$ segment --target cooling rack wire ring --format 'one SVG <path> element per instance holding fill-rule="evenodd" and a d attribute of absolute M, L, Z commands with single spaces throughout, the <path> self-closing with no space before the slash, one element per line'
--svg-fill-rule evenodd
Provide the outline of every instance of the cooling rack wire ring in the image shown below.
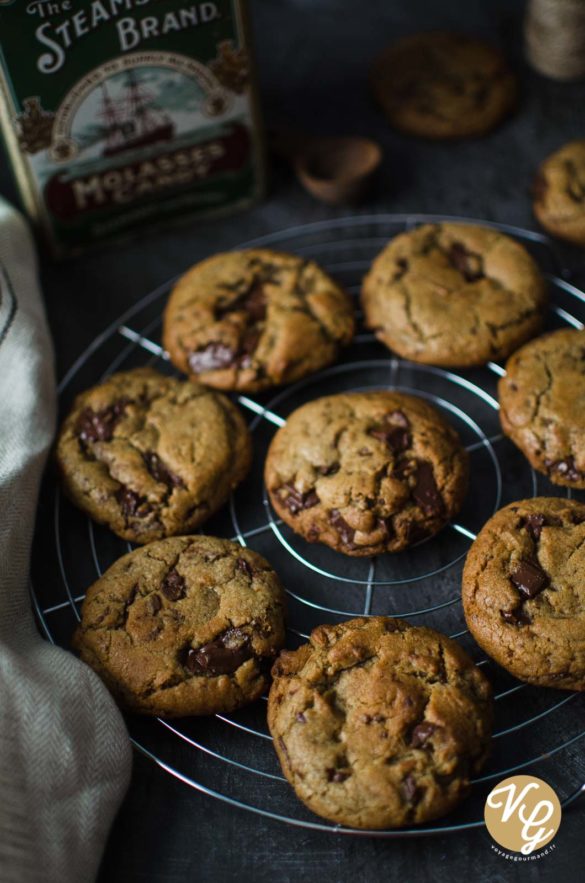
<path fill-rule="evenodd" d="M 542 234 L 507 225 L 444 215 L 357 215 L 292 228 L 249 241 L 239 247 L 277 247 L 315 258 L 334 275 L 349 277 L 345 287 L 354 295 L 359 291 L 359 281 L 374 256 L 392 235 L 425 222 L 451 221 L 487 224 L 543 250 L 555 272 L 547 277 L 553 291 L 585 307 L 585 295 L 570 283 L 552 242 Z M 266 426 L 277 428 L 286 422 L 279 412 L 295 396 L 315 386 L 314 398 L 323 382 L 343 382 L 363 369 L 383 371 L 383 384 L 370 382 L 342 388 L 361 389 L 383 386 L 422 396 L 462 424 L 474 440 L 466 445 L 470 455 L 482 451 L 493 474 L 491 512 L 500 507 L 504 477 L 497 450 L 504 440 L 500 432 L 488 435 L 468 413 L 444 395 L 399 382 L 402 368 L 406 364 L 409 374 L 425 376 L 452 394 L 462 390 L 493 414 L 498 408 L 497 400 L 479 384 L 462 375 L 439 368 L 408 363 L 391 356 L 379 358 L 381 347 L 376 348 L 377 357 L 333 366 L 280 391 L 265 405 L 244 394 L 236 397 L 241 407 L 251 413 L 250 429 L 253 434 Z M 209 785 L 165 760 L 157 750 L 151 750 L 144 738 L 132 736 L 133 745 L 162 769 L 199 792 L 259 815 L 317 831 L 393 838 L 426 836 L 483 827 L 483 818 L 395 830 L 373 831 L 353 829 L 318 821 L 298 804 L 281 775 L 242 762 L 189 733 L 182 723 L 159 720 L 152 723 L 211 760 L 243 776 L 256 775 L 273 787 L 287 790 L 283 801 L 292 809 L 289 813 L 258 805 Z M 358 609 L 339 609 L 288 589 L 289 597 L 303 610 L 326 618 L 371 615 L 376 592 L 415 584 L 453 569 L 467 553 L 460 552 L 436 569 L 403 576 L 377 576 L 377 559 L 362 559 L 364 570 L 361 576 L 345 576 L 342 556 L 336 556 L 337 571 L 308 559 L 305 544 L 298 546 L 271 508 L 264 486 L 259 505 L 264 522 L 247 531 L 241 523 L 237 492 L 229 501 L 234 540 L 244 545 L 261 535 L 270 537 L 279 551 L 332 586 L 331 597 L 339 595 L 336 584 L 361 587 L 363 599 Z M 60 396 L 69 392 L 82 368 L 108 343 L 118 338 L 123 347 L 95 379 L 118 371 L 135 351 L 142 350 L 149 365 L 169 358 L 155 338 L 160 327 L 160 314 L 139 328 L 141 314 L 160 302 L 161 308 L 174 280 L 144 297 L 101 333 L 69 369 L 59 386 Z M 49 617 L 66 613 L 79 622 L 78 606 L 84 597 L 70 576 L 63 547 L 61 495 L 56 488 L 54 500 L 54 546 L 66 599 L 44 606 L 40 601 L 35 586 L 31 586 L 33 604 L 46 638 L 55 641 Z M 526 759 L 476 778 L 473 784 L 478 787 L 559 755 L 585 737 L 585 728 Z M 496 742 L 545 720 L 579 698 L 572 693 L 556 698 L 550 706 L 494 733 Z M 265 752 L 271 736 L 258 725 L 249 725 L 234 715 L 217 715 L 217 720 L 245 736 L 258 740 L 258 751 Z M 454 597 L 423 607 L 391 613 L 408 619 L 456 608 L 461 599 L 458 590 Z M 103 572 L 94 523 L 87 517 L 87 538 L 96 578 Z M 583 323 L 553 297 L 552 310 L 557 321 L 581 329 Z M 527 690 L 527 685 L 516 682 L 495 694 L 498 702 Z M 455 521 L 446 529 L 472 542 L 476 532 Z M 561 802 L 565 808 L 585 792 L 585 782 L 568 793 Z M 485 376 L 498 377 L 505 373 L 500 364 L 488 363 Z M 372 334 L 358 333 L 355 344 L 376 346 Z M 537 494 L 537 476 L 529 466 L 531 496 Z M 307 632 L 291 626 L 288 631 L 298 639 L 306 639 Z M 469 635 L 465 628 L 450 635 L 459 639 Z M 489 667 L 492 661 L 483 656 L 476 664 Z"/>

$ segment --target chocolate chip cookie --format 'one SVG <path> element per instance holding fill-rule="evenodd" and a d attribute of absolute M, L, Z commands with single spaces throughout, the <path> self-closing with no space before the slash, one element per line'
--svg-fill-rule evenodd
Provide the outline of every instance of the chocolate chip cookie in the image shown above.
<path fill-rule="evenodd" d="M 502 56 L 496 49 L 479 41 L 460 34 L 429 32 L 410 36 L 402 39 L 387 48 L 376 61 L 371 71 L 371 82 L 375 97 L 393 125 L 406 133 L 432 139 L 448 139 L 482 135 L 498 125 L 513 108 L 516 102 L 517 92 L 516 80 Z"/>
<path fill-rule="evenodd" d="M 366 324 L 386 346 L 407 359 L 428 364 L 463 367 L 481 365 L 489 361 L 503 358 L 540 330 L 546 301 L 546 287 L 538 267 L 522 245 L 494 229 L 458 223 L 425 224 L 394 238 L 375 260 L 363 283 L 362 300 Z"/>
<path fill-rule="evenodd" d="M 571 328 L 546 334 L 527 344 L 515 353 L 506 364 L 506 375 L 499 380 L 498 390 L 501 423 L 504 431 L 520 449 L 534 468 L 543 473 L 555 484 L 575 488 L 585 488 L 585 333 Z"/>
<path fill-rule="evenodd" d="M 72 501 L 98 522 L 108 526 L 123 539 L 142 544 L 167 536 L 191 532 L 223 504 L 232 490 L 246 475 L 251 463 L 251 440 L 243 417 L 226 397 L 203 386 L 165 376 L 148 367 L 112 375 L 102 383 L 78 396 L 70 413 L 64 422 L 58 439 L 56 455 L 64 489 Z"/>
<path fill-rule="evenodd" d="M 533 210 L 541 225 L 552 234 L 580 246 L 585 246 L 585 140 L 575 140 L 565 145 L 546 159 L 540 168 L 535 179 Z"/>
<path fill-rule="evenodd" d="M 313 401 L 297 409 L 272 439 L 265 466 L 265 482 L 274 509 L 291 528 L 310 542 L 320 542 L 348 555 L 361 556 L 398 551 L 439 531 L 460 508 L 467 488 L 468 468 L 467 455 L 456 433 L 433 407 L 417 397 L 393 392 L 340 393 Z"/>
<path fill-rule="evenodd" d="M 270 666 L 284 642 L 283 608 L 284 600 L 282 586 L 268 562 L 255 552 L 229 541 L 199 535 L 161 540 L 134 551 L 118 560 L 88 591 L 82 609 L 82 617 L 73 642 L 82 659 L 97 672 L 123 707 L 140 713 L 170 717 L 211 714 L 233 710 L 258 698 L 266 687 Z"/>
<path fill-rule="evenodd" d="M 585 691 L 585 588 L 583 577 L 585 570 L 585 504 L 573 500 L 541 497 L 517 502 L 502 509 L 487 522 L 472 546 L 467 558 L 463 575 L 463 604 L 468 627 L 476 640 L 490 656 L 519 679 L 535 685 Z"/>
<path fill-rule="evenodd" d="M 196 265 L 179 280 L 172 292 L 165 311 L 163 342 L 173 363 L 182 371 L 211 386 L 223 389 L 256 392 L 276 385 L 293 382 L 331 363 L 337 358 L 340 348 L 351 341 L 354 331 L 353 307 L 348 295 L 315 262 L 264 248 L 216 255 Z"/>
<path fill-rule="evenodd" d="M 491 688 L 486 678 L 456 642 L 430 629 L 412 627 L 402 620 L 383 617 L 353 619 L 335 626 L 321 625 L 311 633 L 310 642 L 293 652 L 283 651 L 274 666 L 268 705 L 268 723 L 283 771 L 299 798 L 316 813 L 336 823 L 354 827 L 378 829 L 426 822 L 452 810 L 468 792 L 470 776 L 478 772 L 489 753 L 492 718 Z"/>

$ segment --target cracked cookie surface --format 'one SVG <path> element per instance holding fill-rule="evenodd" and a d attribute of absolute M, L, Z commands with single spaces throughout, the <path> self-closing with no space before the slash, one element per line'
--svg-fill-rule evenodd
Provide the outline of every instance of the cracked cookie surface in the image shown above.
<path fill-rule="evenodd" d="M 283 608 L 285 595 L 277 576 L 265 559 L 251 550 L 229 541 L 199 535 L 191 537 L 175 537 L 155 542 L 121 557 L 87 592 L 73 644 L 83 659 L 97 672 L 123 707 L 140 713 L 170 717 L 211 714 L 233 710 L 259 698 L 267 684 L 270 666 L 284 642 Z"/>
<path fill-rule="evenodd" d="M 334 626 L 321 625 L 311 633 L 310 642 L 293 651 L 283 651 L 274 666 L 268 705 L 268 723 L 283 771 L 298 796 L 312 811 L 336 823 L 362 828 L 384 828 L 423 823 L 451 811 L 468 792 L 470 777 L 479 771 L 489 751 L 492 719 L 492 704 L 490 683 L 456 642 L 430 629 L 412 627 L 403 621 L 387 617 L 357 618 Z"/>
<path fill-rule="evenodd" d="M 525 345 L 510 358 L 506 365 L 506 375 L 500 379 L 498 386 L 501 425 L 504 431 L 520 449 L 534 468 L 543 473 L 556 485 L 585 489 L 585 332 L 573 329 L 567 329 L 546 334 Z"/>
<path fill-rule="evenodd" d="M 124 539 L 142 544 L 167 536 L 191 532 L 225 503 L 232 490 L 247 475 L 251 462 L 251 440 L 245 421 L 237 409 L 226 397 L 203 386 L 162 375 L 148 367 L 112 375 L 102 383 L 78 396 L 61 429 L 57 444 L 56 457 L 65 490 L 71 500 L 98 522 L 106 525 Z"/>
<path fill-rule="evenodd" d="M 406 394 L 381 391 L 362 393 L 343 393 L 312 401 L 293 412 L 271 442 L 265 466 L 265 482 L 274 510 L 292 529 L 310 542 L 320 542 L 348 555 L 361 556 L 398 551 L 439 531 L 459 509 L 467 489 L 468 458 L 457 434 L 434 408 L 421 399 Z"/>
<path fill-rule="evenodd" d="M 423 226 L 395 237 L 375 260 L 362 285 L 362 301 L 366 324 L 384 344 L 404 358 L 428 364 L 459 367 L 474 366 L 506 357 L 540 329 L 546 304 L 546 290 L 543 278 L 535 262 L 521 245 L 497 231 L 479 226 L 454 223 L 443 223 Z"/>
<path fill-rule="evenodd" d="M 535 685 L 572 690 L 585 690 L 585 590 L 583 579 L 585 568 L 585 504 L 573 500 L 542 497 L 516 502 L 501 510 L 487 522 L 470 549 L 464 569 L 462 588 L 464 611 L 468 627 L 476 640 L 490 656 L 519 679 Z"/>
<path fill-rule="evenodd" d="M 541 225 L 552 234 L 580 246 L 585 246 L 585 140 L 575 140 L 565 145 L 548 157 L 541 166 L 537 174 L 534 185 L 534 213 Z"/>
<path fill-rule="evenodd" d="M 223 389 L 256 392 L 281 384 L 292 382 L 331 363 L 337 358 L 340 348 L 351 341 L 354 331 L 353 305 L 348 295 L 315 262 L 264 248 L 216 255 L 196 265 L 179 280 L 171 294 L 164 315 L 163 343 L 173 363 L 182 371 L 211 386 Z"/>
<path fill-rule="evenodd" d="M 516 80 L 502 56 L 495 48 L 463 35 L 440 32 L 429 32 L 410 36 L 402 39 L 387 48 L 376 61 L 371 72 L 371 82 L 375 97 L 393 125 L 406 133 L 433 139 L 456 138 L 481 135 L 498 125 L 515 105 L 517 92 Z"/>

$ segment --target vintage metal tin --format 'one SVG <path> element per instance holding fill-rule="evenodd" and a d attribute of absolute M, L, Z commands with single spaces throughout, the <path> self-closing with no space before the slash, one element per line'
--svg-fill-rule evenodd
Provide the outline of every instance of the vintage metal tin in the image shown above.
<path fill-rule="evenodd" d="M 130 235 L 147 227 L 167 224 L 180 217 L 215 214 L 248 206 L 264 192 L 263 153 L 243 3 L 238 0 L 190 3 L 169 0 L 0 0 L 0 107 L 3 132 L 26 210 L 42 227 L 56 256 L 74 254 L 93 244 Z"/>

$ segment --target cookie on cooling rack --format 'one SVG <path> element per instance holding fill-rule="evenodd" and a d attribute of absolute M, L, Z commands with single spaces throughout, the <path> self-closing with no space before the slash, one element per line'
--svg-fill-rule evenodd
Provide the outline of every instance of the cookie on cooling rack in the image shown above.
<path fill-rule="evenodd" d="M 573 500 L 542 497 L 512 503 L 498 512 L 484 526 L 468 553 L 463 575 L 463 603 L 467 625 L 476 640 L 490 656 L 519 679 L 535 685 L 585 691 L 585 590 L 583 579 L 585 568 L 585 504 Z"/>
<path fill-rule="evenodd" d="M 389 46 L 376 61 L 371 72 L 372 87 L 377 100 L 393 125 L 406 133 L 433 139 L 448 139 L 482 135 L 499 124 L 515 105 L 517 94 L 516 80 L 500 52 L 485 43 L 461 34 L 430 32 L 406 37 Z"/>
<path fill-rule="evenodd" d="M 366 325 L 373 330 L 379 340 L 402 357 L 418 362 L 443 366 L 474 366 L 504 358 L 540 329 L 546 304 L 546 286 L 537 265 L 522 245 L 495 229 L 459 223 L 440 223 L 424 225 L 395 237 L 376 258 L 362 285 L 362 301 Z"/>
<path fill-rule="evenodd" d="M 82 609 L 82 617 L 73 642 L 82 659 L 94 669 L 125 708 L 145 714 L 172 717 L 218 713 L 236 709 L 258 698 L 267 686 L 270 665 L 284 642 L 283 608 L 284 594 L 277 576 L 265 559 L 251 550 L 229 541 L 199 535 L 165 539 L 134 551 L 118 560 L 88 591 Z"/>
<path fill-rule="evenodd" d="M 468 476 L 468 458 L 457 434 L 434 408 L 421 399 L 400 393 L 377 391 L 371 392 L 343 393 L 314 400 L 294 411 L 272 439 L 265 466 L 265 482 L 274 510 L 293 530 L 311 542 L 320 542 L 348 555 L 361 556 L 398 551 L 439 531 L 460 508 L 467 488 Z"/>
<path fill-rule="evenodd" d="M 575 140 L 565 145 L 546 159 L 541 166 L 535 179 L 533 210 L 541 225 L 552 234 L 580 246 L 585 246 L 585 140 Z"/>
<path fill-rule="evenodd" d="M 330 364 L 337 358 L 340 348 L 351 341 L 354 331 L 353 306 L 349 297 L 315 262 L 264 248 L 216 255 L 194 266 L 175 284 L 164 313 L 163 344 L 173 362 L 180 370 L 209 385 L 221 389 L 254 392 L 297 380 Z"/>
<path fill-rule="evenodd" d="M 491 688 L 486 678 L 457 643 L 432 629 L 412 627 L 402 620 L 383 617 L 353 619 L 335 626 L 321 625 L 311 633 L 310 642 L 293 652 L 284 651 L 274 665 L 268 704 L 268 723 L 283 771 L 299 798 L 314 812 L 336 823 L 359 828 L 386 828 L 426 822 L 452 810 L 468 792 L 470 777 L 479 771 L 489 752 L 492 720 Z"/>
<path fill-rule="evenodd" d="M 251 462 L 251 440 L 243 417 L 226 397 L 203 386 L 162 375 L 148 367 L 112 375 L 99 385 L 79 395 L 61 429 L 57 444 L 56 455 L 64 489 L 73 502 L 98 522 L 106 525 L 124 539 L 141 544 L 167 536 L 191 532 L 223 504 L 232 490 L 247 475 Z"/>
<path fill-rule="evenodd" d="M 543 473 L 556 485 L 585 489 L 585 332 L 573 329 L 565 329 L 546 334 L 525 345 L 507 361 L 505 376 L 500 379 L 498 386 L 501 425 L 504 431 L 520 449 L 534 468 Z"/>

